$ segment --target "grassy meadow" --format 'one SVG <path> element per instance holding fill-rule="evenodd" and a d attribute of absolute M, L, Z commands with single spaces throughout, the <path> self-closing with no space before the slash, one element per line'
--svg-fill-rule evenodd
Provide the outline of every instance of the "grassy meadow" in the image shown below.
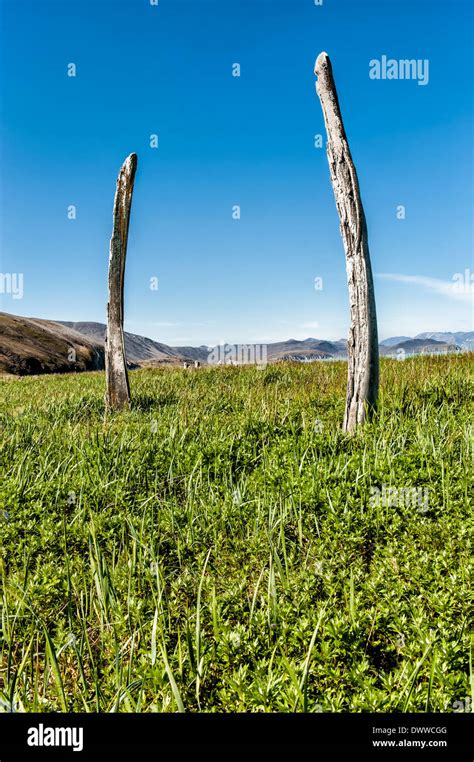
<path fill-rule="evenodd" d="M 281 365 L 256 368 L 149 369 L 131 372 L 132 410 L 104 417 L 104 373 L 5 379 L 0 382 L 1 467 L 0 498 L 1 579 L 0 706 L 4 711 L 229 712 L 452 711 L 469 705 L 471 668 L 468 627 L 470 483 L 472 479 L 473 357 L 466 355 L 382 361 L 380 409 L 376 418 L 354 437 L 341 433 L 347 368 L 344 362 Z"/>

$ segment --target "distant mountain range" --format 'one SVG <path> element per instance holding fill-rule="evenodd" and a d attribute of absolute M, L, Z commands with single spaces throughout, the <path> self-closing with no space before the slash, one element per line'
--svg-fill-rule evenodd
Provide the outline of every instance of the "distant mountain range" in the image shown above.
<path fill-rule="evenodd" d="M 125 332 L 125 348 L 127 360 L 130 364 L 140 365 L 152 362 L 178 362 L 198 360 L 202 362 L 207 362 L 208 350 L 207 346 L 195 347 L 172 347 L 142 336 Z M 80 334 L 103 348 L 105 340 L 106 328 L 105 324 L 94 322 L 75 322 L 57 321 L 57 323 Z"/>
<path fill-rule="evenodd" d="M 451 345 L 454 344 L 461 346 L 466 342 L 474 342 L 474 331 L 469 332 L 427 332 L 418 334 L 412 338 L 407 336 L 400 336 L 388 338 L 379 343 L 383 346 L 391 346 L 403 343 L 404 342 L 414 340 L 433 340 L 437 342 Z"/>
<path fill-rule="evenodd" d="M 22 317 L 0 312 L 0 373 L 16 375 L 88 371 L 104 369 L 104 343 L 106 328 L 105 324 L 94 322 L 78 322 L 54 321 Z M 167 364 L 176 365 L 198 361 L 202 364 L 208 364 L 210 351 L 206 345 L 195 347 L 172 347 L 148 338 L 125 332 L 125 348 L 128 367 L 133 368 Z M 400 336 L 388 338 L 380 342 L 380 354 L 390 356 L 410 355 L 423 352 L 442 353 L 468 348 L 474 349 L 474 331 L 468 332 L 422 333 L 414 337 Z M 331 341 L 311 337 L 304 340 L 291 340 L 266 344 L 266 360 L 271 363 L 284 361 L 307 362 L 318 360 L 344 359 L 347 355 L 347 342 L 343 339 Z"/>

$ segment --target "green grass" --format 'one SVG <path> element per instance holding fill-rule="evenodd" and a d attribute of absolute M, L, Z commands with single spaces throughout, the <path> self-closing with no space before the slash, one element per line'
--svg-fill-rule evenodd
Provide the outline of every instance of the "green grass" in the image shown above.
<path fill-rule="evenodd" d="M 382 361 L 380 413 L 356 438 L 341 433 L 347 367 L 342 363 L 239 368 L 144 370 L 131 373 L 132 410 L 104 417 L 104 375 L 99 373 L 6 380 L 0 383 L 2 471 L 0 509 L 2 604 L 0 667 L 0 706 L 21 711 L 451 711 L 470 695 L 470 664 L 467 615 L 468 588 L 469 487 L 472 473 L 472 355 Z M 427 488 L 428 508 L 400 501 L 391 506 L 371 500 L 371 488 Z"/>

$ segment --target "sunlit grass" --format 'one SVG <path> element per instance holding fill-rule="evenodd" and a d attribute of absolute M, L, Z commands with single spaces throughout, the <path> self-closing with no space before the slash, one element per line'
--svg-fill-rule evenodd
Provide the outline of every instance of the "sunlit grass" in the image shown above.
<path fill-rule="evenodd" d="M 1 381 L 1 505 L 2 635 L 0 659 L 0 708 L 35 711 L 452 711 L 453 703 L 470 695 L 467 615 L 468 579 L 469 490 L 472 479 L 472 355 L 382 361 L 381 409 L 357 438 L 342 434 L 346 368 L 344 362 L 257 368 L 163 369 L 132 372 L 132 410 L 105 417 L 103 373 L 34 377 Z M 429 489 L 428 509 L 373 504 L 371 489 L 385 487 Z"/>

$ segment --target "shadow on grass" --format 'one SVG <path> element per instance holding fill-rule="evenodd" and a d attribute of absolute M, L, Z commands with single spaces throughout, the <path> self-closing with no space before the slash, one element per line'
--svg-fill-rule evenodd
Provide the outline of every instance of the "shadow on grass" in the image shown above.
<path fill-rule="evenodd" d="M 146 412 L 152 410 L 156 410 L 168 406 L 178 405 L 179 400 L 176 394 L 170 392 L 168 393 L 155 395 L 135 393 L 132 398 L 131 403 L 131 410 L 138 411 Z"/>

